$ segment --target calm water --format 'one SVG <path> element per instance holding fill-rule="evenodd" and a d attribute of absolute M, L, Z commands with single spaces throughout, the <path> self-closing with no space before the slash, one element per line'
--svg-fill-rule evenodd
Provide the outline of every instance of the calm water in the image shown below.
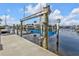
<path fill-rule="evenodd" d="M 68 30 L 64 29 L 66 30 L 60 30 L 60 42 L 59 53 L 62 55 L 68 55 L 68 56 L 70 55 L 73 56 L 71 55 L 76 56 L 74 55 L 78 56 L 77 55 L 79 56 L 79 34 L 72 30 Z M 56 42 L 57 38 L 56 40 L 56 35 L 51 36 L 49 37 L 49 41 L 48 46 L 49 44 L 49 50 L 54 51 L 56 51 Z M 30 41 L 33 41 L 33 37 L 31 35 L 33 34 L 26 36 L 25 34 L 25 38 L 30 39 Z M 39 34 L 38 37 L 40 36 Z M 37 38 L 36 39 L 38 42 Z M 35 41 L 35 38 L 34 39 Z"/>
<path fill-rule="evenodd" d="M 65 55 L 66 57 L 66 55 L 69 56 L 79 56 L 79 33 L 76 33 L 75 31 L 67 29 L 63 29 L 65 30 L 60 30 L 60 41 L 59 52 L 61 55 Z M 56 51 L 56 42 L 57 38 L 56 40 L 56 35 L 52 35 L 56 33 L 51 32 L 53 33 L 50 33 L 49 31 L 49 36 L 48 43 L 49 47 L 48 45 L 49 49 L 49 50 L 54 51 Z M 34 34 L 29 34 L 27 35 L 23 35 L 24 37 L 25 38 L 33 42 L 35 42 L 34 40 L 36 39 L 34 38 L 33 37 Z M 38 37 L 40 37 L 40 34 L 34 33 L 37 34 L 36 42 L 39 42 L 38 41 Z M 50 34 L 51 34 L 51 35 L 50 36 Z"/>
<path fill-rule="evenodd" d="M 60 30 L 60 44 L 59 53 L 63 55 L 75 55 L 73 56 L 78 55 L 79 55 L 79 34 L 71 30 Z M 56 43 L 55 45 L 56 40 L 55 37 L 52 37 L 51 41 L 49 38 L 49 46 L 50 50 L 56 50 Z M 53 47 L 54 47 L 54 48 L 53 49 Z"/>

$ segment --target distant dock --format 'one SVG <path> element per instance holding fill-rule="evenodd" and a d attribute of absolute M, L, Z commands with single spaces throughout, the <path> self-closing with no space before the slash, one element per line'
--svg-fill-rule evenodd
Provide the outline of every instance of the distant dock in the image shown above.
<path fill-rule="evenodd" d="M 7 35 L 5 36 L 1 36 L 1 37 L 3 48 L 4 49 L 0 51 L 0 55 L 3 56 L 58 56 L 56 54 L 45 49 L 27 40 L 17 35 Z"/>

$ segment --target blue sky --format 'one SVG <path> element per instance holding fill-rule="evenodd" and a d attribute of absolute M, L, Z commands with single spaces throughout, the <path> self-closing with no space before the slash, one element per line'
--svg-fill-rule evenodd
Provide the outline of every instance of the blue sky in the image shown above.
<path fill-rule="evenodd" d="M 51 4 L 53 9 L 56 10 L 54 9 L 59 9 L 60 10 L 62 15 L 65 16 L 69 14 L 74 8 L 78 8 L 79 6 L 79 4 L 75 3 L 55 3 L 57 4 L 53 3 L 55 4 Z"/>
<path fill-rule="evenodd" d="M 20 10 L 23 9 L 25 5 L 26 6 L 26 8 L 28 8 L 29 5 L 31 5 L 32 7 L 36 7 L 37 4 L 34 3 L 16 3 L 16 4 L 15 3 L 0 3 L 0 16 L 7 14 L 6 15 L 9 15 L 15 19 L 17 19 L 15 21 L 19 21 L 23 16 L 24 15 L 24 12 Z M 56 9 L 60 11 L 62 16 L 68 16 L 74 8 L 75 9 L 75 8 L 79 8 L 79 4 L 76 3 L 53 3 L 49 5 L 51 6 L 51 9 L 54 11 L 55 11 Z M 28 23 L 30 23 L 33 22 L 33 20 L 36 20 L 36 19 L 32 19 L 32 20 L 28 21 Z M 31 15 L 29 13 L 26 13 L 26 17 L 27 15 Z M 79 18 L 79 17 L 76 17 Z M 27 10 L 27 9 L 26 9 Z"/>

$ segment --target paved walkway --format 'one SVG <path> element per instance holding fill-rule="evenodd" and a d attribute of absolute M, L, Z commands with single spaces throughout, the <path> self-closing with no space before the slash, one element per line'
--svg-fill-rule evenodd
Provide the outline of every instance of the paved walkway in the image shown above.
<path fill-rule="evenodd" d="M 1 38 L 2 40 L 3 50 L 0 50 L 0 55 L 5 56 L 57 56 L 57 55 L 39 46 L 27 40 L 16 35 L 8 35 L 6 36 L 2 36 Z"/>

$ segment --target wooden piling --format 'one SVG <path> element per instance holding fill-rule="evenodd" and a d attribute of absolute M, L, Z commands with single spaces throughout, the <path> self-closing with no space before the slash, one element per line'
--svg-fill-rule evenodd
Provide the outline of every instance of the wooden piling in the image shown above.
<path fill-rule="evenodd" d="M 59 33 L 60 25 L 59 27 L 60 19 L 57 19 L 58 23 L 57 24 L 57 37 L 56 48 L 57 46 L 56 50 L 58 54 L 59 52 L 59 47 L 60 43 L 59 40 L 60 42 L 59 37 Z"/>
<path fill-rule="evenodd" d="M 21 30 L 20 28 L 21 32 L 21 38 L 22 36 L 23 26 L 23 22 L 21 20 Z"/>
<path fill-rule="evenodd" d="M 46 49 L 48 49 L 48 13 L 43 14 L 45 15 L 45 19 L 44 26 L 44 31 L 43 29 L 44 33 L 44 37 L 43 42 L 43 47 Z"/>
<path fill-rule="evenodd" d="M 15 24 L 13 24 L 13 34 L 15 34 Z"/>
<path fill-rule="evenodd" d="M 0 50 L 3 50 L 3 46 L 1 42 L 1 28 L 0 30 Z"/>
<path fill-rule="evenodd" d="M 17 24 L 17 35 L 19 35 L 18 30 L 19 30 L 19 26 Z"/>

